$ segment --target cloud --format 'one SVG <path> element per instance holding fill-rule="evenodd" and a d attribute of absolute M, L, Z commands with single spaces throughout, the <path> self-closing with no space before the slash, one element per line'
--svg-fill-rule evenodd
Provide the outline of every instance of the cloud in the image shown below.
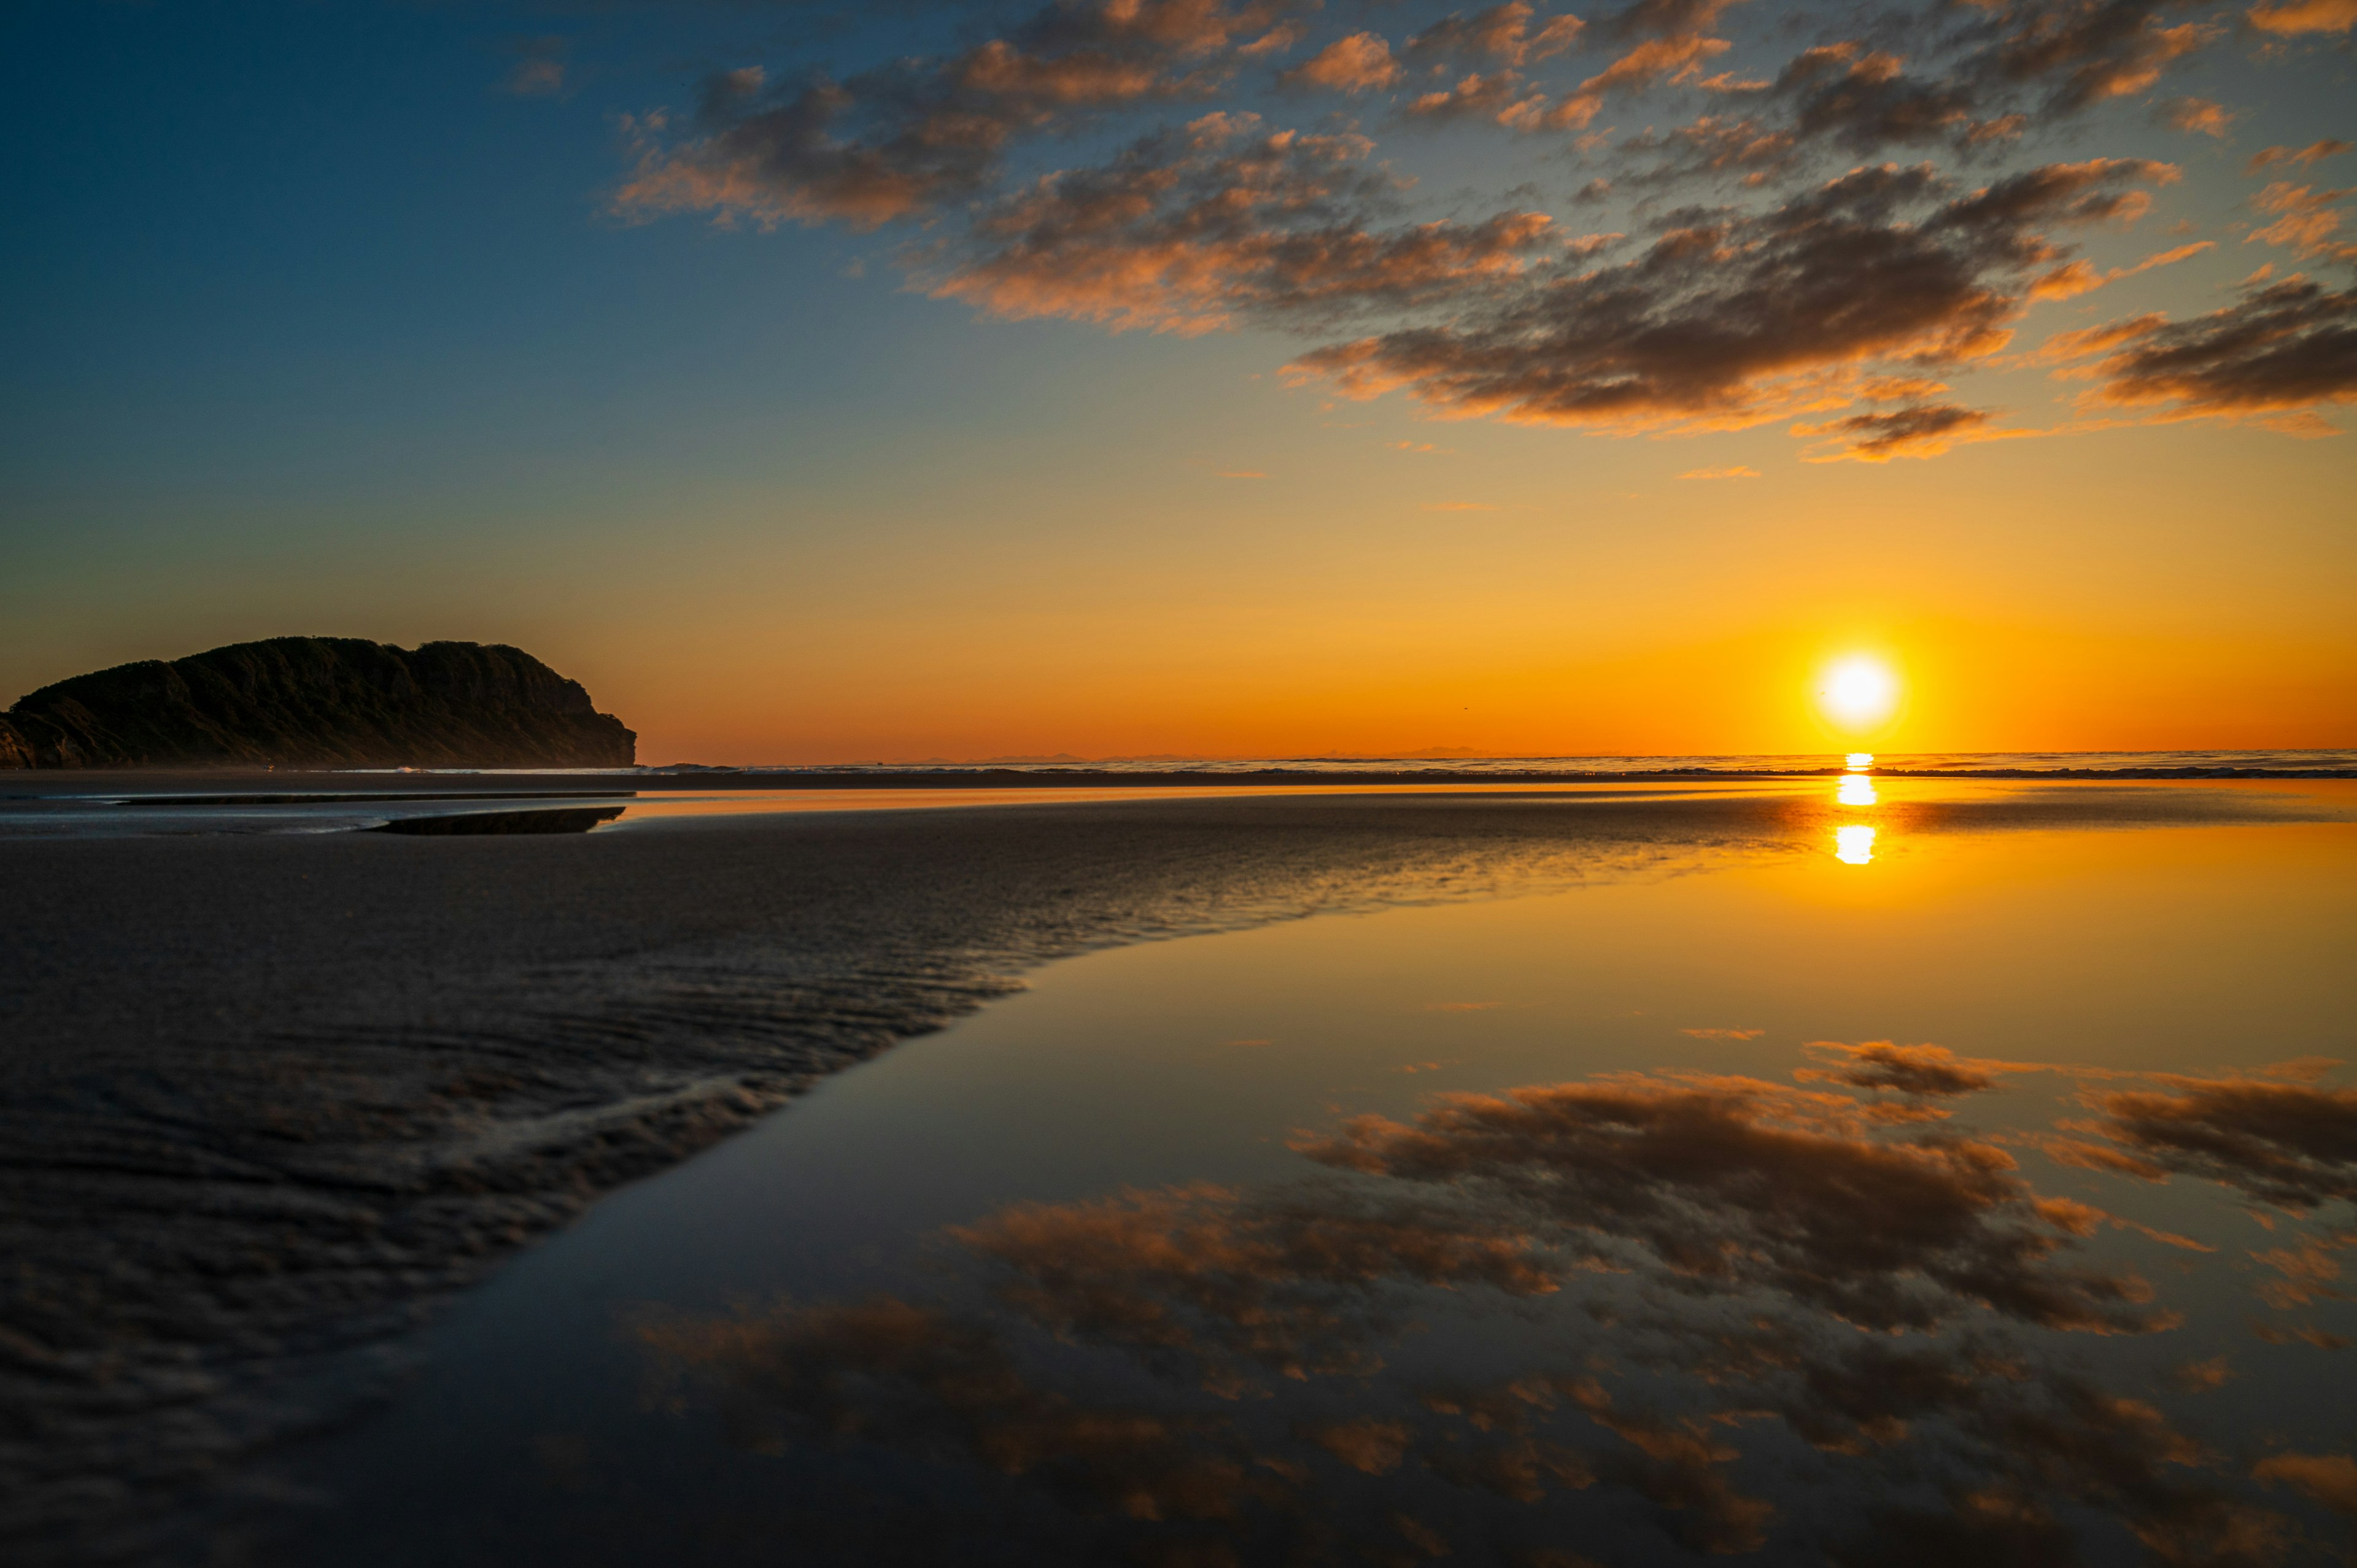
<path fill-rule="evenodd" d="M 1915 1097 L 1952 1097 L 1991 1090 L 1998 1087 L 1999 1073 L 2035 1070 L 2030 1065 L 1959 1057 L 1936 1045 L 1900 1046 L 1889 1041 L 1874 1041 L 1853 1046 L 1832 1042 L 1814 1042 L 1805 1048 L 1825 1065 L 1796 1069 L 1794 1079 L 1805 1082 L 1835 1082 L 1874 1090 L 1889 1090 Z"/>
<path fill-rule="evenodd" d="M 1509 70 L 1487 74 L 1470 73 L 1450 87 L 1419 95 L 1404 107 L 1405 114 L 1426 119 L 1444 120 L 1471 117 L 1487 118 L 1518 130 L 1534 130 L 1546 123 L 1547 101 L 1544 94 L 1526 88 L 1518 73 Z"/>
<path fill-rule="evenodd" d="M 2282 415 L 2357 399 L 2357 290 L 2332 291 L 2303 277 L 2250 286 L 2235 306 L 2178 323 L 2154 312 L 2050 339 L 2040 357 L 2061 359 L 2104 353 L 2095 363 L 2059 372 L 2098 381 L 2083 401 L 2097 408 L 2151 409 L 2162 419 Z M 2330 431 L 2309 413 L 2295 431 Z"/>
<path fill-rule="evenodd" d="M 1467 58 L 1488 59 L 1514 68 L 1540 62 L 1568 50 L 1577 43 L 1585 25 L 1579 17 L 1567 14 L 1551 16 L 1533 29 L 1535 9 L 1524 0 L 1512 0 L 1470 15 L 1453 13 L 1410 38 L 1406 53 L 1418 61 Z"/>
<path fill-rule="evenodd" d="M 2171 1370 L 2171 1379 L 2179 1388 L 2190 1392 L 2209 1391 L 2222 1386 L 2234 1376 L 2229 1358 L 2223 1355 L 2204 1360 L 2182 1362 Z"/>
<path fill-rule="evenodd" d="M 2335 1244 L 2307 1235 L 2295 1246 L 2252 1252 L 2252 1258 L 2283 1276 L 2256 1286 L 2256 1294 L 2270 1305 L 2283 1311 L 2321 1301 L 2348 1299 L 2347 1294 L 2332 1283 L 2341 1279 L 2341 1262 L 2333 1254 Z M 2357 1237 L 2340 1238 L 2338 1245 L 2357 1241 Z"/>
<path fill-rule="evenodd" d="M 2280 35 L 2294 35 L 2314 32 L 2347 32 L 2357 26 L 2357 0 L 2284 0 L 2279 4 L 2256 5 L 2246 14 L 2251 24 L 2261 30 Z"/>
<path fill-rule="evenodd" d="M 1604 37 L 1620 41 L 1631 38 L 1654 38 L 1695 35 L 1716 25 L 1722 15 L 1742 0 L 1637 0 L 1599 20 L 1597 30 Z"/>
<path fill-rule="evenodd" d="M 1795 424 L 1792 434 L 1804 438 L 1824 438 L 1825 444 L 1809 456 L 1812 461 L 1856 460 L 1878 463 L 1899 457 L 1923 458 L 1940 456 L 1960 443 L 2025 433 L 1994 431 L 1988 412 L 1950 403 L 1911 405 L 1885 413 L 1867 413 L 1814 424 Z"/>
<path fill-rule="evenodd" d="M 2298 149 L 2279 145 L 2270 146 L 2253 156 L 2245 167 L 2254 174 L 2284 163 L 2305 166 L 2351 150 L 2353 143 L 2333 139 L 2322 139 Z"/>
<path fill-rule="evenodd" d="M 2160 16 L 2173 7 L 2165 0 L 2037 0 L 1997 9 L 1999 37 L 1980 65 L 1985 72 L 2008 81 L 2047 83 L 2050 108 L 2070 111 L 2148 90 L 2172 62 L 2200 49 L 2219 36 L 2220 28 L 2203 22 L 2165 26 Z"/>
<path fill-rule="evenodd" d="M 1682 1033 L 1693 1037 L 1718 1039 L 1751 1040 L 1762 1036 L 1766 1030 L 1759 1028 L 1737 1028 L 1702 1027 L 1682 1029 Z M 1723 471 L 1696 471 L 1680 478 L 1759 477 L 1747 468 Z"/>
<path fill-rule="evenodd" d="M 2346 1454 L 2319 1455 L 2281 1454 L 2264 1458 L 2253 1466 L 2252 1476 L 2265 1482 L 2284 1482 L 2331 1511 L 2357 1519 L 2357 1459 Z"/>
<path fill-rule="evenodd" d="M 1761 477 L 1760 471 L 1746 466 L 1738 466 L 1688 470 L 1677 476 L 1682 479 L 1704 479 L 1749 478 Z M 1720 1031 L 1718 1033 L 1743 1038 L 1760 1032 Z M 1703 1034 L 1706 1031 L 1686 1030 L 1687 1034 Z"/>
<path fill-rule="evenodd" d="M 2224 138 L 2235 116 L 2222 105 L 2212 101 L 2188 96 L 2170 99 L 2157 106 L 2156 113 L 2161 123 L 2175 130 Z"/>
<path fill-rule="evenodd" d="M 2261 213 L 2274 217 L 2276 221 L 2247 235 L 2244 241 L 2289 247 L 2299 260 L 2322 257 L 2336 261 L 2357 262 L 2357 245 L 2336 239 L 2343 215 L 2333 208 L 2357 191 L 2357 187 L 2317 191 L 2308 187 L 2275 181 L 2252 200 Z"/>
<path fill-rule="evenodd" d="M 2357 1090 L 2253 1079 L 2208 1079 L 2171 1075 L 2153 1075 L 2158 1089 L 2090 1092 L 2084 1099 L 2103 1118 L 2087 1128 L 2129 1153 L 2149 1178 L 2169 1172 L 2195 1175 L 2235 1188 L 2260 1201 L 2304 1213 L 2334 1200 L 2357 1202 Z"/>
<path fill-rule="evenodd" d="M 2109 283 L 2178 263 L 2215 248 L 2215 242 L 2195 242 L 2154 254 L 2133 266 L 2100 272 L 2084 260 L 2073 260 L 2032 281 L 2029 296 L 2036 300 L 2070 299 L 2101 287 Z"/>
<path fill-rule="evenodd" d="M 1029 1320 L 1060 1335 L 1124 1347 L 1226 1395 L 1243 1391 L 1254 1370 L 1291 1378 L 1361 1373 L 1368 1365 L 1364 1341 L 1381 1319 L 1365 1291 L 1383 1282 L 1492 1290 L 1515 1298 L 1550 1294 L 1561 1287 L 1533 1238 L 1508 1217 L 1477 1215 L 1417 1197 L 1322 1188 L 1254 1196 L 1227 1187 L 1193 1186 L 1079 1203 L 1015 1206 L 949 1234 L 968 1251 L 1007 1272 L 1000 1294 Z"/>
<path fill-rule="evenodd" d="M 938 1308 L 878 1295 L 866 1300 L 710 1319 L 656 1316 L 638 1325 L 638 1337 L 671 1377 L 702 1374 L 719 1382 L 735 1404 L 739 1431 L 783 1423 L 966 1463 L 1026 1480 L 1055 1500 L 1081 1511 L 1149 1521 L 1232 1520 L 1249 1501 L 1278 1496 L 1284 1483 L 1250 1465 L 1251 1455 L 1222 1423 L 1135 1404 L 1076 1401 L 1036 1383 L 995 1326 Z"/>
<path fill-rule="evenodd" d="M 1283 84 L 1354 93 L 1388 87 L 1397 82 L 1404 74 L 1384 38 L 1372 32 L 1360 32 L 1334 41 L 1297 69 L 1279 77 Z"/>
<path fill-rule="evenodd" d="M 1391 192 L 1387 181 L 1361 167 L 1371 146 L 1360 136 L 1262 133 L 1253 116 L 1216 114 L 1175 134 L 1146 138 L 1108 166 L 1052 174 L 978 215 L 970 247 L 928 285 L 934 296 L 961 299 L 998 318 L 1067 317 L 1127 329 L 1198 333 L 1224 328 L 1247 316 L 1304 321 L 1376 307 L 1396 308 L 1512 283 L 1557 240 L 1544 214 L 1509 211 L 1474 224 L 1437 221 L 1377 231 L 1365 226 Z"/>
<path fill-rule="evenodd" d="M 515 96 L 532 97 L 562 95 L 567 85 L 567 41 L 560 37 L 547 36 L 521 40 L 516 47 L 517 59 L 501 81 L 501 90 Z"/>
<path fill-rule="evenodd" d="M 1536 280 L 1452 325 L 1413 327 L 1317 349 L 1293 361 L 1292 379 L 1325 381 L 1347 397 L 1370 398 L 1398 390 L 1450 413 L 1622 431 L 1738 428 L 1850 403 L 1864 367 L 1880 360 L 1922 366 L 1967 361 L 2003 348 L 2022 302 L 2022 272 L 2056 253 L 2039 228 L 2133 214 L 2144 198 L 2132 184 L 2174 177 L 2169 166 L 2131 160 L 2095 160 L 2032 169 L 1964 196 L 1950 196 L 1931 168 L 1860 168 L 1759 216 L 1695 211 L 1674 214 L 1646 253 L 1620 264 Z M 1893 452 L 1972 424 L 1961 414 L 1917 413 L 1872 416 L 1854 433 Z"/>
<path fill-rule="evenodd" d="M 1650 129 L 1622 141 L 1615 150 L 1622 156 L 1650 158 L 1650 167 L 1624 177 L 1640 186 L 1661 186 L 1708 176 L 1738 175 L 1746 187 L 1758 187 L 1795 165 L 1801 145 L 1798 134 L 1790 129 L 1772 127 L 1756 119 L 1704 115 L 1688 124 L 1665 132 Z M 1609 193 L 1609 182 L 1600 182 L 1599 197 Z"/>
<path fill-rule="evenodd" d="M 1625 1245 L 1700 1290 L 1769 1290 L 1869 1329 L 1931 1328 L 1975 1301 L 2006 1316 L 2051 1327 L 2115 1331 L 2150 1327 L 2155 1320 L 2136 1307 L 2147 1291 L 2133 1279 L 2061 1268 L 2051 1259 L 2062 1240 L 1996 1146 L 1951 1136 L 1893 1142 L 1873 1134 L 1890 1121 L 1846 1096 L 1796 1090 L 1746 1078 L 1624 1077 L 1521 1089 L 1503 1096 L 1450 1095 L 1411 1124 L 1369 1116 L 1299 1145 L 1310 1158 L 1346 1171 L 1512 1197 L 1612 1257 Z"/>
<path fill-rule="evenodd" d="M 1731 48 L 1729 41 L 1684 32 L 1647 39 L 1580 84 L 1577 91 L 1542 115 L 1541 123 L 1551 127 L 1584 128 L 1591 123 L 1609 96 L 1641 92 L 1662 82 L 1691 82 L 1699 79 L 1705 63 Z"/>
<path fill-rule="evenodd" d="M 1693 27 L 1670 27 L 1674 20 L 1713 17 L 1723 5 L 1639 5 L 1620 15 L 1625 18 L 1642 12 L 1649 22 L 1609 22 L 1598 29 L 1606 37 L 1623 38 L 1671 27 L 1641 40 L 1559 100 L 1527 81 L 1518 67 L 1545 59 L 1572 46 L 1581 30 L 1573 18 L 1558 17 L 1535 36 L 1526 34 L 1529 6 L 1503 5 L 1468 19 L 1455 15 L 1410 40 L 1411 58 L 1468 58 L 1499 62 L 1495 70 L 1471 71 L 1449 87 L 1422 94 L 1406 104 L 1407 114 L 1426 119 L 1486 118 L 1520 132 L 1586 128 L 1611 97 L 1639 94 L 1664 82 L 1685 83 L 1698 81 L 1704 63 L 1732 48 L 1727 40 L 1704 37 L 1695 29 L 1708 21 L 1693 21 Z"/>
<path fill-rule="evenodd" d="M 2112 100 L 2147 90 L 2173 65 L 2218 36 L 2210 24 L 2164 24 L 2171 0 L 2014 0 L 2007 4 L 1964 5 L 1911 17 L 1905 55 L 1853 38 L 1813 45 L 1793 55 L 1770 81 L 1723 84 L 1781 113 L 1782 122 L 1754 117 L 1758 134 L 1787 139 L 1791 153 L 1821 142 L 1866 156 L 1880 156 L 1893 149 L 1942 145 L 1973 157 Z M 2191 98 L 2163 111 L 2183 128 L 2222 129 L 2225 111 Z"/>
<path fill-rule="evenodd" d="M 1264 1 L 1232 8 L 1217 0 L 1097 0 L 1088 4 L 1048 6 L 1013 32 L 942 59 L 908 59 L 837 81 L 824 76 L 773 92 L 759 71 L 731 70 L 707 79 L 697 123 L 687 133 L 665 112 L 623 118 L 621 129 L 633 166 L 612 197 L 612 210 L 630 220 L 691 210 L 763 224 L 837 220 L 861 229 L 910 217 L 985 188 L 1016 135 L 1065 130 L 1096 113 L 1146 102 L 1206 96 L 1222 83 L 1225 59 L 1275 20 L 1275 6 Z"/>

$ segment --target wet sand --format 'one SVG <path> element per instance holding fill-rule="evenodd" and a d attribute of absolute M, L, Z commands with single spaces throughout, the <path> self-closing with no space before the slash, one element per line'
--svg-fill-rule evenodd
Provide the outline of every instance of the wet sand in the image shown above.
<path fill-rule="evenodd" d="M 211 835 L 0 843 L 0 1369 L 9 1422 L 0 1440 L 0 1538 L 16 1562 L 134 1560 L 238 1506 L 245 1459 L 361 1410 L 400 1364 L 403 1334 L 454 1293 L 618 1184 L 664 1168 L 780 1104 L 820 1077 L 1002 995 L 1030 965 L 1090 948 L 1392 903 L 1476 897 L 1741 853 L 1821 854 L 1834 817 L 1821 788 L 1800 793 L 1329 796 L 673 819 L 584 836 Z M 1884 814 L 1918 832 L 2073 823 L 2341 817 L 2341 789 L 2075 786 L 1889 801 Z"/>

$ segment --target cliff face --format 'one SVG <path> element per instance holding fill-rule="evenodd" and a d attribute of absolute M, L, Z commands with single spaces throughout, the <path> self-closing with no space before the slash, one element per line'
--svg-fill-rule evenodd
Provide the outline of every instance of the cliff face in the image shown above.
<path fill-rule="evenodd" d="M 587 690 L 512 646 L 430 642 L 412 650 L 355 639 L 285 638 L 232 645 L 168 662 L 147 660 L 70 679 L 28 694 L 0 717 L 0 768 L 251 765 L 341 766 L 618 767 L 635 761 L 635 734 L 610 714 L 597 713 Z"/>

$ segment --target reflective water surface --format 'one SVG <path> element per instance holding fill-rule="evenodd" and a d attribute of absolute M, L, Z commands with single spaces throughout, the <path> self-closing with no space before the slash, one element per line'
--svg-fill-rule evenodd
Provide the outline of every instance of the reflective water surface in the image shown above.
<path fill-rule="evenodd" d="M 481 1290 L 431 1335 L 434 1363 L 395 1408 L 278 1475 L 313 1510 L 296 1540 L 223 1545 L 266 1559 L 356 1563 L 1652 1563 L 1718 1556 L 1776 1563 L 2265 1563 L 2349 1561 L 2357 1513 L 2356 1219 L 2357 830 L 2349 784 L 2282 787 L 2255 812 L 2029 813 L 2007 832 L 1911 832 L 1900 787 L 1840 779 L 1776 852 L 1733 851 L 1538 896 L 1342 916 L 1093 954 L 1033 975 L 1029 991 L 839 1077 L 749 1134 L 608 1202 Z"/>

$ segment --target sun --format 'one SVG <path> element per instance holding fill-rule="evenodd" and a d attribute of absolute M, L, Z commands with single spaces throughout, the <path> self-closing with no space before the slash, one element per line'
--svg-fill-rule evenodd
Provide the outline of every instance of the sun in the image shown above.
<path fill-rule="evenodd" d="M 1835 725 L 1853 733 L 1871 730 L 1889 720 L 1897 706 L 1900 689 L 1898 676 L 1885 662 L 1867 655 L 1853 655 L 1835 661 L 1822 671 L 1817 687 L 1817 699 L 1822 711 Z"/>

